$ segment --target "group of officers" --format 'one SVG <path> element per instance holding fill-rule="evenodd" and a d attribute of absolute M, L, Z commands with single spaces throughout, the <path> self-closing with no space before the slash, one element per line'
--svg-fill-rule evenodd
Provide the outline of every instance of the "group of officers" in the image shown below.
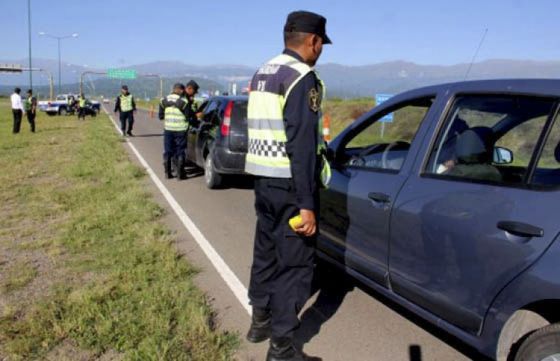
<path fill-rule="evenodd" d="M 318 14 L 303 11 L 289 13 L 284 28 L 284 51 L 262 66 L 252 78 L 248 104 L 248 131 L 249 143 L 245 171 L 254 176 L 255 206 L 257 217 L 249 293 L 252 310 L 252 320 L 247 336 L 248 341 L 256 343 L 270 340 L 266 361 L 301 361 L 318 359 L 306 355 L 296 344 L 294 335 L 299 326 L 299 313 L 310 296 L 314 269 L 315 243 L 317 232 L 318 190 L 327 186 L 330 172 L 323 153 L 324 145 L 322 134 L 322 101 L 325 95 L 325 86 L 313 68 L 321 55 L 323 44 L 332 44 L 326 33 L 326 19 Z M 194 98 L 200 88 L 195 81 L 189 81 L 186 85 L 175 83 L 172 93 L 161 100 L 159 107 L 159 119 L 164 121 L 164 170 L 166 178 L 185 179 L 187 128 L 201 116 Z M 136 104 L 127 87 L 123 86 L 115 106 L 115 112 L 120 112 L 122 135 L 132 136 Z M 24 106 L 18 101 L 19 89 L 15 89 L 17 96 L 12 96 L 12 107 L 14 111 L 14 133 L 18 132 Z M 25 107 L 33 132 L 36 102 L 29 91 Z M 298 223 L 292 228 L 289 222 L 299 216 Z"/>
<path fill-rule="evenodd" d="M 36 118 L 38 106 L 37 98 L 33 96 L 33 92 L 30 88 L 26 93 L 26 96 L 23 100 L 21 96 L 21 89 L 18 87 L 14 89 L 14 93 L 10 97 L 13 120 L 12 134 L 16 134 L 20 133 L 23 116 L 25 114 L 30 126 L 30 131 L 35 134 L 36 128 Z M 68 97 L 67 110 L 70 113 L 77 113 L 79 118 L 85 119 L 86 113 L 86 106 L 88 102 L 84 95 L 85 94 L 80 94 L 77 100 L 72 96 Z"/>
<path fill-rule="evenodd" d="M 163 155 L 164 161 L 164 170 L 166 178 L 170 179 L 176 177 L 181 180 L 186 178 L 185 170 L 186 160 L 187 132 L 190 126 L 196 124 L 201 114 L 199 111 L 199 104 L 195 101 L 195 97 L 199 89 L 198 83 L 191 79 L 186 85 L 179 83 L 174 84 L 172 93 L 160 100 L 158 118 L 164 122 L 164 151 Z M 121 86 L 121 94 L 116 98 L 114 112 L 119 114 L 122 135 L 131 137 L 134 136 L 132 132 L 134 123 L 134 112 L 136 112 L 136 102 L 127 85 Z"/>
<path fill-rule="evenodd" d="M 317 232 L 318 190 L 328 185 L 330 169 L 324 155 L 325 146 L 322 134 L 322 101 L 325 95 L 325 86 L 313 68 L 322 53 L 323 45 L 332 43 L 326 33 L 326 19 L 318 14 L 297 10 L 288 15 L 284 29 L 284 51 L 261 67 L 251 80 L 248 104 L 248 136 L 249 140 L 245 171 L 254 176 L 255 206 L 257 217 L 249 293 L 252 310 L 252 320 L 246 339 L 254 343 L 270 340 L 266 361 L 301 361 L 318 359 L 306 355 L 296 344 L 294 336 L 299 324 L 298 314 L 310 296 L 314 269 L 315 243 Z M 189 82 L 186 87 L 176 83 L 172 94 L 161 100 L 159 116 L 164 122 L 164 168 L 166 177 L 171 179 L 173 159 L 175 157 L 178 178 L 184 177 L 182 171 L 187 129 L 190 121 L 197 118 L 194 96 L 199 87 L 193 82 Z M 294 218 L 299 221 L 292 229 L 289 221 Z"/>

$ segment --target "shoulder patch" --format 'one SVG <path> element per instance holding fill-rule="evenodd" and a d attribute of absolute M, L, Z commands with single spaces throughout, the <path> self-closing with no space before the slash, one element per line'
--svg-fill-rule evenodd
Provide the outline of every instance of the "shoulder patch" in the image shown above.
<path fill-rule="evenodd" d="M 308 101 L 310 109 L 314 112 L 318 112 L 320 110 L 321 106 L 321 97 L 319 93 L 316 88 L 312 88 L 309 90 L 308 97 Z"/>

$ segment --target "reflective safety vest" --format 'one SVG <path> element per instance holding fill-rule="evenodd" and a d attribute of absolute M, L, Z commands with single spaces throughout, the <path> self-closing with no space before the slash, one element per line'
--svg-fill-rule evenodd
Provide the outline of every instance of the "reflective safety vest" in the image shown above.
<path fill-rule="evenodd" d="M 85 107 L 86 103 L 86 101 L 85 97 L 79 97 L 78 103 L 80 108 L 81 108 Z"/>
<path fill-rule="evenodd" d="M 119 96 L 120 100 L 120 106 L 121 112 L 128 112 L 133 110 L 133 98 L 131 94 L 125 95 L 120 94 L 122 95 Z"/>
<path fill-rule="evenodd" d="M 249 147 L 246 159 L 245 171 L 250 174 L 260 176 L 280 178 L 292 178 L 290 162 L 286 149 L 287 136 L 284 124 L 284 108 L 289 95 L 295 85 L 309 73 L 314 71 L 310 66 L 289 55 L 283 54 L 276 57 L 260 68 L 252 79 L 248 105 L 248 125 Z M 316 105 L 320 114 L 317 132 L 317 153 L 320 157 L 321 163 L 321 179 L 324 186 L 328 184 L 330 177 L 330 168 L 324 156 L 325 145 L 322 136 L 322 113 L 319 105 L 325 94 L 325 88 L 323 83 L 317 75 L 322 89 L 317 93 Z"/>
<path fill-rule="evenodd" d="M 32 108 L 32 103 L 33 99 L 32 97 L 28 97 L 24 102 L 24 107 L 25 111 L 30 111 Z"/>
<path fill-rule="evenodd" d="M 164 109 L 164 129 L 170 131 L 187 131 L 188 127 L 188 123 L 184 111 L 188 104 L 186 100 L 176 94 L 170 94 L 165 98 L 161 100 L 161 105 Z"/>

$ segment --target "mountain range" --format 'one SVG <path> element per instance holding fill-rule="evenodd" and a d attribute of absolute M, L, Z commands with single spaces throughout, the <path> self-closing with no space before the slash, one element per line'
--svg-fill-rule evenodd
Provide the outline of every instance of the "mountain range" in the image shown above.
<path fill-rule="evenodd" d="M 469 64 L 444 65 L 424 65 L 403 61 L 390 61 L 371 65 L 351 66 L 329 63 L 317 65 L 317 70 L 327 85 L 330 96 L 347 97 L 371 96 L 376 93 L 394 93 L 422 86 L 446 82 L 460 81 L 465 79 Z M 176 61 L 159 61 L 125 67 L 136 70 L 140 74 L 156 73 L 165 78 L 165 92 L 176 79 L 184 81 L 193 78 L 200 82 L 202 89 L 224 91 L 231 87 L 234 82 L 239 89 L 246 87 L 249 80 L 255 71 L 255 67 L 240 65 L 191 65 Z M 543 61 L 496 59 L 474 63 L 466 79 L 527 78 L 560 78 L 560 61 Z M 76 89 L 80 74 L 84 71 L 101 71 L 94 68 L 65 63 L 62 67 L 62 83 L 69 89 Z M 102 94 L 106 92 L 115 93 L 114 88 L 123 82 L 118 80 L 110 80 L 98 75 L 90 75 L 86 77 L 88 85 L 87 90 Z M 12 74 L 0 73 L 0 93 L 10 92 L 13 86 L 20 84 L 23 89 L 28 83 L 28 74 Z M 135 85 L 149 97 L 156 96 L 160 88 L 154 78 L 140 78 L 135 81 L 124 81 L 129 84 Z M 34 59 L 33 66 L 49 70 L 53 75 L 56 85 L 58 74 L 58 61 L 48 59 Z M 41 87 L 49 83 L 46 76 L 36 73 L 34 77 L 34 84 Z M 27 59 L 11 60 L 0 59 L 0 63 L 10 63 L 27 64 Z"/>

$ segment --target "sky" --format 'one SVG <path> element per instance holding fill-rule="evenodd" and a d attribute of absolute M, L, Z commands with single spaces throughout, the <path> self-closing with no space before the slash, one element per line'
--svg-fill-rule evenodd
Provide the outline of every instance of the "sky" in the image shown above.
<path fill-rule="evenodd" d="M 319 13 L 327 18 L 327 31 L 334 44 L 325 47 L 320 62 L 350 65 L 363 65 L 395 60 L 403 60 L 423 64 L 447 65 L 470 62 L 486 28 L 488 33 L 476 60 L 498 59 L 560 60 L 560 0 L 428 0 L 356 1 L 302 0 L 262 1 L 192 0 L 163 1 L 135 0 L 95 0 L 31 0 L 32 47 L 33 57 L 57 59 L 56 40 L 37 35 L 41 31 L 56 35 L 80 34 L 78 38 L 62 40 L 62 58 L 65 63 L 101 68 L 125 66 L 163 60 L 174 60 L 196 65 L 233 64 L 257 66 L 282 51 L 282 30 L 287 14 L 294 10 L 307 10 Z M 0 0 L 0 61 L 28 58 L 28 39 L 27 0 Z"/>

